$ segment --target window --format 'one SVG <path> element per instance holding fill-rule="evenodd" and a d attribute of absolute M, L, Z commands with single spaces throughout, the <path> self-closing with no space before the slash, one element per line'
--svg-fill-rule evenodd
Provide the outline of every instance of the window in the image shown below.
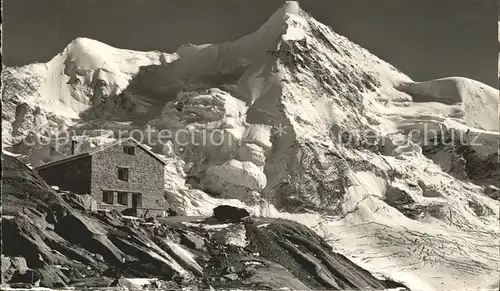
<path fill-rule="evenodd" d="M 118 179 L 124 181 L 128 181 L 129 177 L 129 169 L 127 168 L 120 168 L 119 166 L 118 171 Z"/>
<path fill-rule="evenodd" d="M 118 198 L 117 196 L 118 204 L 128 206 L 128 193 L 126 192 L 118 192 Z"/>
<path fill-rule="evenodd" d="M 110 191 L 103 191 L 103 199 L 102 199 L 104 203 L 110 204 L 114 204 L 114 193 Z"/>
<path fill-rule="evenodd" d="M 125 153 L 129 155 L 135 155 L 135 147 L 133 146 L 125 146 L 124 149 L 124 153 Z"/>

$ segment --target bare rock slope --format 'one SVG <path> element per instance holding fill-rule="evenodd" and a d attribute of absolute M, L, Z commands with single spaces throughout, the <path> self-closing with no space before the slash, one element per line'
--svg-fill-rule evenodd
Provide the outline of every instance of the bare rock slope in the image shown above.
<path fill-rule="evenodd" d="M 68 285 L 79 287 L 106 287 L 113 284 L 114 278 L 156 278 L 155 283 L 158 288 L 179 288 L 187 286 L 202 288 L 278 288 L 287 287 L 295 289 L 381 289 L 402 285 L 389 281 L 379 280 L 341 255 L 336 253 L 317 235 L 302 225 L 286 220 L 255 218 L 246 221 L 223 224 L 214 220 L 199 220 L 186 223 L 148 222 L 126 219 L 115 213 L 90 214 L 74 208 L 53 191 L 38 175 L 14 158 L 3 155 L 2 215 L 2 282 L 14 285 L 22 283 L 51 287 L 62 287 Z"/>

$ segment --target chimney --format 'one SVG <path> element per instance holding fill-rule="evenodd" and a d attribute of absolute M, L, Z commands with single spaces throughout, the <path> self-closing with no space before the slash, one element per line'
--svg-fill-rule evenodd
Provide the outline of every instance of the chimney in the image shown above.
<path fill-rule="evenodd" d="M 75 152 L 77 141 L 73 139 L 71 141 L 71 155 L 74 155 L 75 153 Z"/>

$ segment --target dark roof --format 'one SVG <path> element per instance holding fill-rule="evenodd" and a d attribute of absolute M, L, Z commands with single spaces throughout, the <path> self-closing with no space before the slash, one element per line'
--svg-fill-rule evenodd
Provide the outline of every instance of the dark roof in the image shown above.
<path fill-rule="evenodd" d="M 39 166 L 34 169 L 41 169 L 64 163 L 86 157 L 90 156 L 96 153 L 101 152 L 109 148 L 122 143 L 126 141 L 131 140 L 141 148 L 147 153 L 162 163 L 166 165 L 166 161 L 150 150 L 145 146 L 135 139 L 131 137 L 126 138 L 118 140 L 118 141 L 93 149 L 87 152 L 69 156 L 65 158 L 50 162 L 40 166 Z"/>

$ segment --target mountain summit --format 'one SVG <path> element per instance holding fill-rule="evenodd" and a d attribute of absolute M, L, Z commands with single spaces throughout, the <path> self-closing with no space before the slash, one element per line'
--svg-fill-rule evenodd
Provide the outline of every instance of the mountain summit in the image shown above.
<path fill-rule="evenodd" d="M 291 219 L 306 225 L 328 241 L 334 249 L 378 276 L 400 281 L 414 290 L 434 290 L 490 287 L 498 283 L 499 200 L 498 125 L 498 90 L 473 80 L 457 77 L 416 82 L 386 62 L 322 24 L 300 8 L 297 2 L 286 2 L 255 32 L 225 43 L 183 46 L 174 53 L 138 52 L 114 48 L 93 40 L 79 38 L 48 63 L 3 70 L 2 121 L 4 149 L 21 155 L 27 164 L 38 165 L 63 156 L 70 151 L 63 146 L 53 155 L 46 144 L 22 141 L 47 140 L 57 131 L 69 131 L 76 135 L 84 133 L 89 147 L 114 140 L 119 128 L 143 133 L 152 128 L 178 134 L 167 137 L 157 134 L 145 143 L 168 161 L 165 171 L 169 181 L 165 186 L 165 199 L 179 214 L 206 215 L 218 204 L 230 204 L 246 208 L 255 215 Z M 218 137 L 207 142 L 207 135 Z"/>

